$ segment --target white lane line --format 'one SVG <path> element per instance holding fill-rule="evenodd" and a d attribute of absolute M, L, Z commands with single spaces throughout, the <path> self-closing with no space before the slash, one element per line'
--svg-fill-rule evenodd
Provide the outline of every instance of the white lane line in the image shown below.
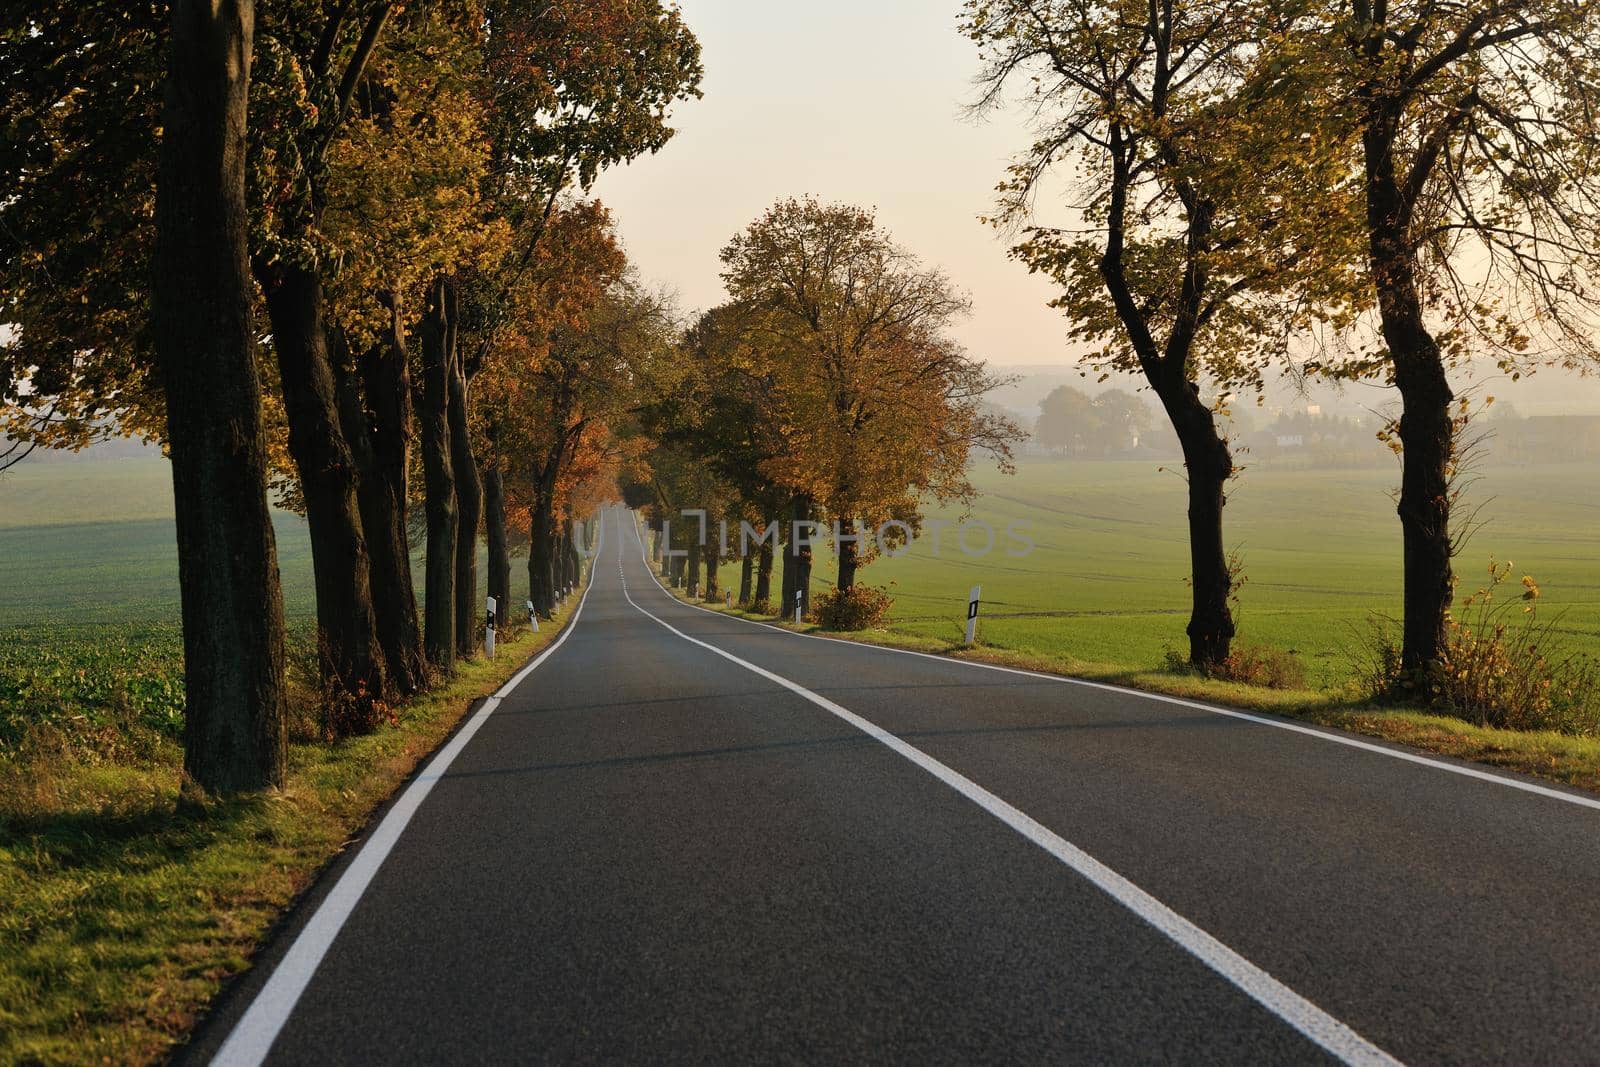
<path fill-rule="evenodd" d="M 262 1063 L 337 935 L 424 800 L 455 759 L 505 698 L 565 643 L 575 629 L 593 583 L 592 576 L 565 630 L 554 642 L 495 692 L 410 784 L 364 844 L 312 916 L 210 1063 L 215 1067 L 254 1067 Z M 604 522 L 598 537 L 603 540 Z"/>
<path fill-rule="evenodd" d="M 630 605 L 672 633 L 798 695 L 864 733 L 938 779 L 1073 870 L 1315 1044 L 1344 1063 L 1354 1065 L 1395 1065 L 1401 1062 L 1125 878 L 1007 802 L 912 745 L 836 703 L 788 679 L 680 631 L 633 600 L 624 580 L 623 591 Z"/>
<path fill-rule="evenodd" d="M 917 657 L 941 663 L 1009 674 L 1055 683 L 1098 690 L 1186 708 L 1287 731 L 1430 768 L 1595 810 L 1600 810 L 1600 798 L 1585 796 L 1510 778 L 1469 766 L 1454 764 L 1422 755 L 1365 741 L 1357 737 L 1211 704 L 1112 684 L 894 647 L 800 632 L 687 603 L 673 596 L 674 603 L 721 618 L 748 624 L 792 637 L 828 642 L 867 652 L 878 652 Z"/>

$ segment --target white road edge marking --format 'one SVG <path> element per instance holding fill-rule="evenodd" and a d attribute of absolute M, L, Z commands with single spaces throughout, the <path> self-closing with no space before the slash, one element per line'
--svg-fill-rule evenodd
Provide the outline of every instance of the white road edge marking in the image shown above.
<path fill-rule="evenodd" d="M 1077 873 L 1319 1047 L 1348 1065 L 1397 1065 L 1398 1060 L 1101 862 L 986 789 L 896 736 L 838 704 L 786 678 L 679 630 L 633 600 L 623 579 L 623 594 L 634 608 L 674 634 L 792 692 L 846 722 L 938 779 Z M 672 596 L 654 575 L 643 552 L 643 540 L 634 524 L 644 566 L 663 593 Z"/>
<path fill-rule="evenodd" d="M 688 603 L 673 596 L 675 603 L 707 614 L 761 628 L 792 637 L 828 642 L 870 652 L 890 653 L 927 659 L 942 663 L 1027 677 L 1054 683 L 1093 689 L 1196 710 L 1296 733 L 1356 749 L 1600 811 L 1600 799 L 1509 778 L 1469 766 L 1459 765 L 1362 740 L 1356 737 L 1207 703 L 1112 684 L 889 646 L 804 633 Z"/>
<path fill-rule="evenodd" d="M 425 798 L 501 702 L 558 649 L 575 630 L 593 583 L 592 576 L 569 622 L 557 639 L 495 692 L 438 753 L 402 793 L 313 914 L 210 1063 L 214 1067 L 255 1067 L 263 1062 L 321 962 L 350 915 Z M 604 522 L 598 537 L 603 540 Z"/>

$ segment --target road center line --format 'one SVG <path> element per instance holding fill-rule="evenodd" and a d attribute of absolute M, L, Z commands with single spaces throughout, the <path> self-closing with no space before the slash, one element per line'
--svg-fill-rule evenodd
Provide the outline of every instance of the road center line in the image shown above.
<path fill-rule="evenodd" d="M 332 944 L 405 829 L 433 787 L 500 704 L 517 687 L 563 645 L 576 628 L 594 581 L 592 576 L 566 628 L 555 641 L 496 691 L 405 789 L 331 889 L 237 1023 L 211 1062 L 212 1067 L 255 1067 L 263 1062 Z M 604 532 L 603 519 L 595 551 L 598 556 Z"/>
<path fill-rule="evenodd" d="M 1007 802 L 912 745 L 840 705 L 788 679 L 679 630 L 632 599 L 623 578 L 623 592 L 630 605 L 678 637 L 715 654 L 799 696 L 863 732 L 945 784 L 1054 857 L 1150 925 L 1309 1040 L 1348 1065 L 1395 1065 L 1398 1060 L 1107 866 Z M 651 571 L 637 524 L 633 524 L 645 570 L 665 595 L 672 596 Z"/>

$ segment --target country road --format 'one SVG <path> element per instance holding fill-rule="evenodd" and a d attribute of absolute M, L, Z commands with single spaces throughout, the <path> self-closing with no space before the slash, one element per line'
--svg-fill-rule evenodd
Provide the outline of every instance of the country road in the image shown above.
<path fill-rule="evenodd" d="M 330 871 L 202 1029 L 184 1058 L 193 1063 L 690 1062 L 853 1062 L 1544 1063 L 1592 1061 L 1600 1045 L 1600 803 L 1574 793 L 1277 720 L 1074 682 L 793 634 L 680 604 L 651 577 L 631 515 L 606 510 L 594 576 L 576 619 L 557 644 L 471 718 Z"/>

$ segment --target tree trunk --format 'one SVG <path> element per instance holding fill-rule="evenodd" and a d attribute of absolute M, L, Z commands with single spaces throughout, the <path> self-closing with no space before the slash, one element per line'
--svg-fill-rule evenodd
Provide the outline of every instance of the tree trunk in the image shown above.
<path fill-rule="evenodd" d="M 335 382 L 327 348 L 323 285 L 317 270 L 283 263 L 262 264 L 258 272 L 265 291 L 289 432 L 288 441 L 299 479 L 312 549 L 326 726 L 334 737 L 369 731 L 377 726 L 388 690 L 377 637 L 370 582 L 370 565 L 358 500 L 355 462 L 341 426 Z"/>
<path fill-rule="evenodd" d="M 539 614 L 548 618 L 553 613 L 558 579 L 556 554 L 557 550 L 554 513 L 554 499 L 559 469 L 559 454 L 546 457 L 542 466 L 536 467 L 533 474 L 533 501 L 530 507 L 530 547 L 529 564 L 530 596 Z"/>
<path fill-rule="evenodd" d="M 577 590 L 582 578 L 582 561 L 578 548 L 582 534 L 582 524 L 578 519 L 568 517 L 568 534 L 565 547 L 565 557 L 567 561 L 567 586 L 573 590 Z"/>
<path fill-rule="evenodd" d="M 430 289 L 428 309 L 421 325 L 423 347 L 421 393 L 418 418 L 424 470 L 426 543 L 424 610 L 426 656 L 435 669 L 449 674 L 455 667 L 455 563 L 457 528 L 457 502 L 452 461 L 448 407 L 448 327 L 449 307 L 445 282 L 439 278 Z"/>
<path fill-rule="evenodd" d="M 253 289 L 248 262 L 249 219 L 245 201 L 246 118 L 253 35 L 254 0 L 175 0 L 159 159 L 152 311 L 155 345 L 165 396 L 172 469 L 184 641 L 185 699 L 184 774 L 213 795 L 282 785 L 287 759 L 282 605 L 274 533 L 266 500 L 267 467 L 251 310 Z"/>
<path fill-rule="evenodd" d="M 1423 357 L 1396 361 L 1396 380 L 1403 398 L 1399 434 L 1403 450 L 1402 484 L 1397 509 L 1402 524 L 1404 577 L 1402 669 L 1419 689 L 1439 663 L 1446 646 L 1454 585 L 1450 528 L 1451 491 L 1449 473 L 1454 451 L 1454 434 L 1450 408 L 1452 394 L 1440 359 Z M 1429 336 L 1429 346 L 1437 358 L 1437 349 Z"/>
<path fill-rule="evenodd" d="M 809 544 L 802 549 L 796 535 L 797 525 L 810 521 L 812 504 L 809 498 L 802 494 L 795 494 L 791 499 L 791 520 L 785 545 L 783 573 L 783 601 L 777 612 L 782 618 L 793 619 L 798 599 L 802 619 L 809 614 L 809 597 L 810 575 L 813 553 Z"/>
<path fill-rule="evenodd" d="M 453 323 L 450 335 L 450 366 L 448 404 L 452 466 L 456 483 L 458 525 L 455 560 L 456 639 L 458 655 L 469 658 L 474 655 L 480 642 L 479 613 L 481 609 L 477 579 L 479 530 L 482 516 L 482 487 L 472 446 L 469 418 L 469 382 L 461 364 Z"/>
<path fill-rule="evenodd" d="M 703 553 L 705 569 L 704 592 L 704 599 L 710 601 L 720 599 L 720 567 L 722 559 L 720 541 L 714 536 L 708 543 Z"/>
<path fill-rule="evenodd" d="M 698 536 L 690 537 L 686 567 L 686 583 L 685 592 L 691 598 L 697 597 L 700 589 L 700 572 L 703 549 Z"/>
<path fill-rule="evenodd" d="M 491 457 L 486 464 L 483 481 L 484 491 L 484 519 L 488 556 L 487 595 L 496 600 L 498 621 L 503 626 L 512 618 L 510 600 L 510 579 L 511 565 L 506 527 L 503 480 L 500 459 Z"/>
<path fill-rule="evenodd" d="M 570 525 L 570 521 L 557 524 L 553 547 L 555 574 L 555 586 L 559 595 L 566 596 L 571 586 L 571 570 L 569 549 Z"/>
<path fill-rule="evenodd" d="M 741 559 L 740 579 L 737 600 L 740 605 L 748 605 L 751 601 L 754 564 L 754 558 L 746 550 Z"/>
<path fill-rule="evenodd" d="M 1212 412 L 1201 400 L 1198 383 L 1190 380 L 1190 357 L 1201 326 L 1210 281 L 1208 262 L 1215 205 L 1191 191 L 1184 199 L 1186 215 L 1184 274 L 1172 308 L 1170 328 L 1164 347 L 1159 347 L 1151 331 L 1147 309 L 1129 287 L 1124 259 L 1128 191 L 1134 183 L 1126 143 L 1117 131 L 1112 138 L 1112 165 L 1105 248 L 1099 266 L 1104 284 L 1148 382 L 1159 398 L 1183 449 L 1189 491 L 1192 609 L 1188 629 L 1191 665 L 1203 671 L 1212 671 L 1227 659 L 1235 629 L 1229 604 L 1233 582 L 1222 534 L 1224 489 L 1233 472 L 1231 452 L 1219 432 Z"/>
<path fill-rule="evenodd" d="M 1403 535 L 1404 610 L 1401 684 L 1419 696 L 1426 696 L 1429 679 L 1445 650 L 1454 585 L 1450 525 L 1451 495 L 1449 474 L 1454 452 L 1453 400 L 1440 347 L 1426 325 L 1418 281 L 1416 253 L 1408 239 L 1411 207 L 1404 199 L 1393 162 L 1399 120 L 1393 109 L 1378 108 L 1369 113 L 1363 130 L 1370 262 L 1383 333 L 1403 403 L 1398 435 L 1402 446 L 1402 484 L 1397 508 Z"/>
<path fill-rule="evenodd" d="M 753 596 L 753 603 L 757 605 L 766 605 L 770 610 L 770 592 L 771 580 L 774 563 L 774 552 L 771 542 L 765 540 L 760 544 L 756 580 Z"/>
<path fill-rule="evenodd" d="M 532 532 L 530 547 L 529 573 L 531 596 L 540 615 L 548 617 L 554 612 L 558 579 L 555 564 L 555 542 L 554 519 L 547 507 L 535 506 L 530 519 Z"/>
<path fill-rule="evenodd" d="M 427 673 L 411 569 L 407 522 L 407 502 L 411 409 L 409 371 L 398 309 L 391 304 L 391 326 L 388 335 L 361 357 L 355 358 L 341 345 L 335 361 L 341 420 L 358 472 L 358 503 L 369 552 L 375 627 L 387 677 L 394 690 L 410 695 L 426 687 Z"/>
<path fill-rule="evenodd" d="M 847 539 L 856 532 L 857 524 L 853 520 L 839 524 L 842 535 L 838 540 L 837 549 L 837 574 L 836 589 L 841 592 L 847 591 L 853 587 L 859 563 L 859 549 L 856 541 Z"/>
<path fill-rule="evenodd" d="M 559 572 L 558 585 L 564 595 L 569 595 L 574 583 L 574 570 L 572 558 L 570 519 L 559 531 L 557 546 L 557 555 Z"/>
<path fill-rule="evenodd" d="M 1199 670 L 1212 671 L 1228 659 L 1235 630 L 1229 600 L 1232 590 L 1232 577 L 1223 536 L 1223 510 L 1226 500 L 1225 487 L 1233 472 L 1231 451 L 1217 429 L 1213 413 L 1201 400 L 1197 385 L 1185 379 L 1178 369 L 1152 379 L 1184 453 L 1189 495 L 1188 517 L 1191 564 L 1192 613 L 1187 629 L 1190 646 L 1190 663 Z"/>

